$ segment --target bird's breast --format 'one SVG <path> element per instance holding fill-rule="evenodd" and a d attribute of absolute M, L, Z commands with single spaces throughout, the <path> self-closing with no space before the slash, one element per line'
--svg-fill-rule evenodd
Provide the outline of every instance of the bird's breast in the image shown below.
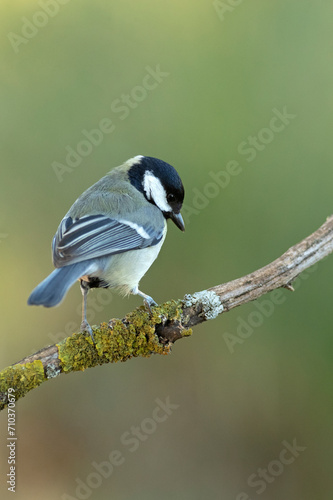
<path fill-rule="evenodd" d="M 103 258 L 101 260 L 100 270 L 94 278 L 98 278 L 103 284 L 99 286 L 108 286 L 111 288 L 118 288 L 120 292 L 125 295 L 131 293 L 132 289 L 138 286 L 139 282 L 151 266 L 157 257 L 164 241 L 166 234 L 166 230 L 163 237 L 158 244 L 150 247 L 128 251 Z"/>

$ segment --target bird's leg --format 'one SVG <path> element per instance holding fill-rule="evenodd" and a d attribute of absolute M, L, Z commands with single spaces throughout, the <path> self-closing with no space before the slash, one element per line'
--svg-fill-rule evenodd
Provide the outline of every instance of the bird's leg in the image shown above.
<path fill-rule="evenodd" d="M 149 310 L 151 313 L 151 308 L 152 306 L 156 306 L 157 304 L 153 299 L 153 298 L 146 294 L 142 292 L 137 288 L 139 287 L 134 287 L 131 293 L 136 295 L 140 295 L 144 300 L 144 303 L 145 305 Z"/>
<path fill-rule="evenodd" d="M 80 281 L 80 285 L 83 298 L 82 303 L 82 320 L 80 330 L 81 332 L 85 332 L 85 331 L 89 333 L 94 343 L 96 343 L 95 342 L 92 329 L 88 322 L 86 317 L 87 297 L 89 289 L 88 283 L 81 279 Z"/>

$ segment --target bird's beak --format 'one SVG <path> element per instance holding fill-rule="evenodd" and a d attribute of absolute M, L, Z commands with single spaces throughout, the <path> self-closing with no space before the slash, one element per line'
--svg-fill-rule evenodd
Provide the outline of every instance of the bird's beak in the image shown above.
<path fill-rule="evenodd" d="M 170 216 L 171 219 L 180 230 L 185 231 L 185 225 L 181 214 L 180 213 L 176 214 L 173 211 Z"/>

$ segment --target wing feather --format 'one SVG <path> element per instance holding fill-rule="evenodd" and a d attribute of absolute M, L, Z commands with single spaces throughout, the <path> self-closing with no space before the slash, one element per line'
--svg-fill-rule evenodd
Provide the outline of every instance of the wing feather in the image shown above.
<path fill-rule="evenodd" d="M 102 215 L 89 215 L 74 220 L 69 215 L 63 219 L 53 240 L 52 246 L 53 254 L 53 260 L 55 267 L 61 267 L 86 260 L 105 256 L 120 253 L 131 250 L 149 247 L 157 244 L 163 237 L 164 226 L 158 230 L 151 225 L 147 227 L 143 227 L 136 223 L 122 220 L 118 220 Z"/>

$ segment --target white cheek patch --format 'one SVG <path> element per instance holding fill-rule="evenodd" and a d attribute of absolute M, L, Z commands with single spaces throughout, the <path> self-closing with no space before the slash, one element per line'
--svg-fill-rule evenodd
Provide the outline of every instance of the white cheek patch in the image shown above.
<path fill-rule="evenodd" d="M 166 212 L 171 212 L 172 210 L 170 206 L 167 202 L 166 196 L 166 192 L 159 179 L 152 174 L 154 173 L 147 171 L 144 176 L 143 187 L 145 192 L 148 199 L 153 201 L 161 211 Z"/>

